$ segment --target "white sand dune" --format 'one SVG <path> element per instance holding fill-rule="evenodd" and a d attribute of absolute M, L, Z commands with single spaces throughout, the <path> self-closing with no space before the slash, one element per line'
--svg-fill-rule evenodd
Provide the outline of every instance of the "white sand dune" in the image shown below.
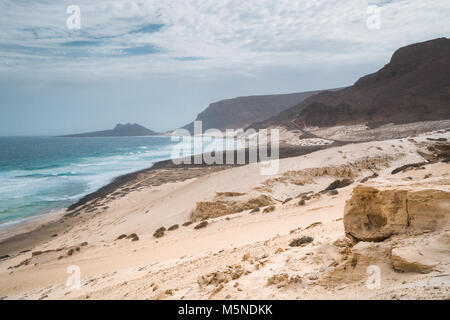
<path fill-rule="evenodd" d="M 422 168 L 391 175 L 392 170 L 403 165 L 425 161 L 419 152 L 432 142 L 428 138 L 450 138 L 450 132 L 442 131 L 419 135 L 411 139 L 400 139 L 354 144 L 324 150 L 303 156 L 280 160 L 280 170 L 276 176 L 261 176 L 260 171 L 261 164 L 254 164 L 212 173 L 195 179 L 132 191 L 124 197 L 108 202 L 108 209 L 86 218 L 87 213 L 82 213 L 81 223 L 69 225 L 64 233 L 34 247 L 31 252 L 22 253 L 0 262 L 0 296 L 9 299 L 258 299 L 331 299 L 450 298 L 448 274 L 450 270 L 448 262 L 442 258 L 430 273 L 409 272 L 400 273 L 394 269 L 390 260 L 383 256 L 383 246 L 390 248 L 400 241 L 411 241 L 412 234 L 398 236 L 377 244 L 369 243 L 366 250 L 361 242 L 354 249 L 346 242 L 343 221 L 344 207 L 358 181 L 376 172 L 379 176 L 364 183 L 375 188 L 406 188 L 410 190 L 435 189 L 450 193 L 450 167 L 448 163 L 429 164 Z M 197 203 L 203 201 L 214 201 L 217 192 L 232 192 L 245 193 L 242 199 L 229 201 L 244 201 L 264 194 L 273 198 L 275 210 L 269 213 L 245 211 L 209 219 L 206 228 L 195 230 L 197 222 L 185 227 L 180 225 L 190 220 Z M 360 268 L 370 264 L 372 259 L 364 255 L 368 251 L 381 253 L 372 263 L 380 265 L 382 281 L 379 289 L 370 289 L 365 285 L 368 277 L 363 268 L 352 274 L 341 269 L 351 262 L 352 252 L 362 252 Z M 66 287 L 67 267 L 77 265 L 81 272 L 81 289 L 75 289 Z M 356 182 L 338 190 L 338 194 L 316 194 L 334 181 L 348 176 Z M 449 235 L 449 228 L 425 234 L 426 241 L 440 245 Z M 297 247 L 289 247 L 290 240 L 306 236 L 313 237 L 312 243 Z M 162 238 L 153 238 L 154 231 L 163 226 L 167 228 L 177 223 L 178 229 L 166 232 Z M 316 196 L 303 204 L 298 195 L 312 191 Z M 128 239 L 116 240 L 122 234 L 128 235 L 137 233 L 138 241 Z M 287 197 L 293 199 L 282 204 Z"/>

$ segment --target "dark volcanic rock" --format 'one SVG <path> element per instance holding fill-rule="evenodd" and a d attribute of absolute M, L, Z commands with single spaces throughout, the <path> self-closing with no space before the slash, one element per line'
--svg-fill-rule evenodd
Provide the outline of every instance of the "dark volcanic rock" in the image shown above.
<path fill-rule="evenodd" d="M 418 168 L 423 166 L 427 164 L 426 162 L 422 162 L 420 163 L 416 163 L 404 165 L 398 168 L 394 169 L 391 173 L 393 175 L 394 175 L 401 172 L 407 170 L 405 169 L 414 168 Z"/>
<path fill-rule="evenodd" d="M 340 91 L 320 94 L 304 102 L 306 106 L 296 119 L 299 123 L 324 127 L 342 124 L 351 124 L 367 122 L 373 126 L 389 123 L 405 123 L 417 121 L 450 119 L 450 39 L 442 38 L 404 47 L 395 52 L 389 64 L 377 72 L 361 78 L 353 86 Z"/>
<path fill-rule="evenodd" d="M 366 183 L 368 180 L 377 178 L 379 176 L 378 173 L 374 173 L 373 175 L 366 177 L 361 180 L 361 183 Z"/>
<path fill-rule="evenodd" d="M 339 188 L 343 188 L 352 184 L 353 182 L 352 180 L 348 179 L 345 179 L 341 180 L 336 180 L 329 185 L 324 191 L 328 191 L 337 189 Z"/>
<path fill-rule="evenodd" d="M 290 242 L 289 245 L 290 246 L 292 247 L 296 247 L 311 243 L 314 239 L 311 237 L 304 237 L 296 239 L 295 239 Z"/>
<path fill-rule="evenodd" d="M 117 239 L 116 237 L 116 240 L 120 240 L 125 238 L 128 236 L 125 234 L 120 235 Z"/>
<path fill-rule="evenodd" d="M 399 49 L 394 53 L 390 62 L 378 72 L 361 77 L 353 86 L 337 91 L 325 91 L 310 97 L 296 106 L 285 111 L 290 117 L 268 119 L 267 124 L 282 124 L 293 119 L 299 126 L 312 126 L 327 127 L 337 125 L 345 125 L 367 123 L 371 128 L 388 123 L 405 123 L 418 121 L 450 119 L 450 38 L 440 38 L 424 42 L 413 44 Z"/>

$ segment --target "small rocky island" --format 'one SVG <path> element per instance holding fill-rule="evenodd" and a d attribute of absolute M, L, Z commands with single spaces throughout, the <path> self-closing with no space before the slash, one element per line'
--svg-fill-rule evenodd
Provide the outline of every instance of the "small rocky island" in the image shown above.
<path fill-rule="evenodd" d="M 138 124 L 131 124 L 117 124 L 114 129 L 110 130 L 98 131 L 86 133 L 77 134 L 61 136 L 62 137 L 105 137 L 138 136 L 149 136 L 156 135 L 157 133 Z"/>

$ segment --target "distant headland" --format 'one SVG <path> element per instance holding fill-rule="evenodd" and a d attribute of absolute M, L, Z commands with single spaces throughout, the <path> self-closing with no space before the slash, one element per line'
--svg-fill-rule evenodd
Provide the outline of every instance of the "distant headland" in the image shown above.
<path fill-rule="evenodd" d="M 60 136 L 61 137 L 118 137 L 125 136 L 123 137 L 130 136 L 149 136 L 156 135 L 157 133 L 140 125 L 135 123 L 133 124 L 127 123 L 129 124 L 117 124 L 114 129 L 108 130 L 77 134 L 68 135 Z"/>

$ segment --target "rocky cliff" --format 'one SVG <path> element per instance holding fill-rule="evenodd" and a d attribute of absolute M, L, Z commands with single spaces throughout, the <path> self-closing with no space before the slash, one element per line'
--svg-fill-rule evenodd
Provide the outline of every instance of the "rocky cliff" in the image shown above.
<path fill-rule="evenodd" d="M 318 91 L 305 92 L 289 94 L 271 95 L 255 96 L 241 97 L 219 101 L 211 104 L 202 112 L 197 116 L 196 121 L 202 121 L 203 130 L 214 128 L 219 130 L 244 128 L 252 123 L 264 120 L 278 114 L 284 110 L 293 106 L 301 102 L 312 95 L 318 93 Z M 183 127 L 193 133 L 193 122 Z"/>
<path fill-rule="evenodd" d="M 443 38 L 414 44 L 398 49 L 393 55 L 390 62 L 379 71 L 360 78 L 353 86 L 340 90 L 323 92 L 310 97 L 299 104 L 285 111 L 283 115 L 269 119 L 262 124 L 256 124 L 256 127 L 285 124 L 289 121 L 295 120 L 299 125 L 311 127 L 311 126 L 328 127 L 339 125 L 345 125 L 367 123 L 371 128 L 388 123 L 406 123 L 418 121 L 450 119 L 450 39 Z"/>

